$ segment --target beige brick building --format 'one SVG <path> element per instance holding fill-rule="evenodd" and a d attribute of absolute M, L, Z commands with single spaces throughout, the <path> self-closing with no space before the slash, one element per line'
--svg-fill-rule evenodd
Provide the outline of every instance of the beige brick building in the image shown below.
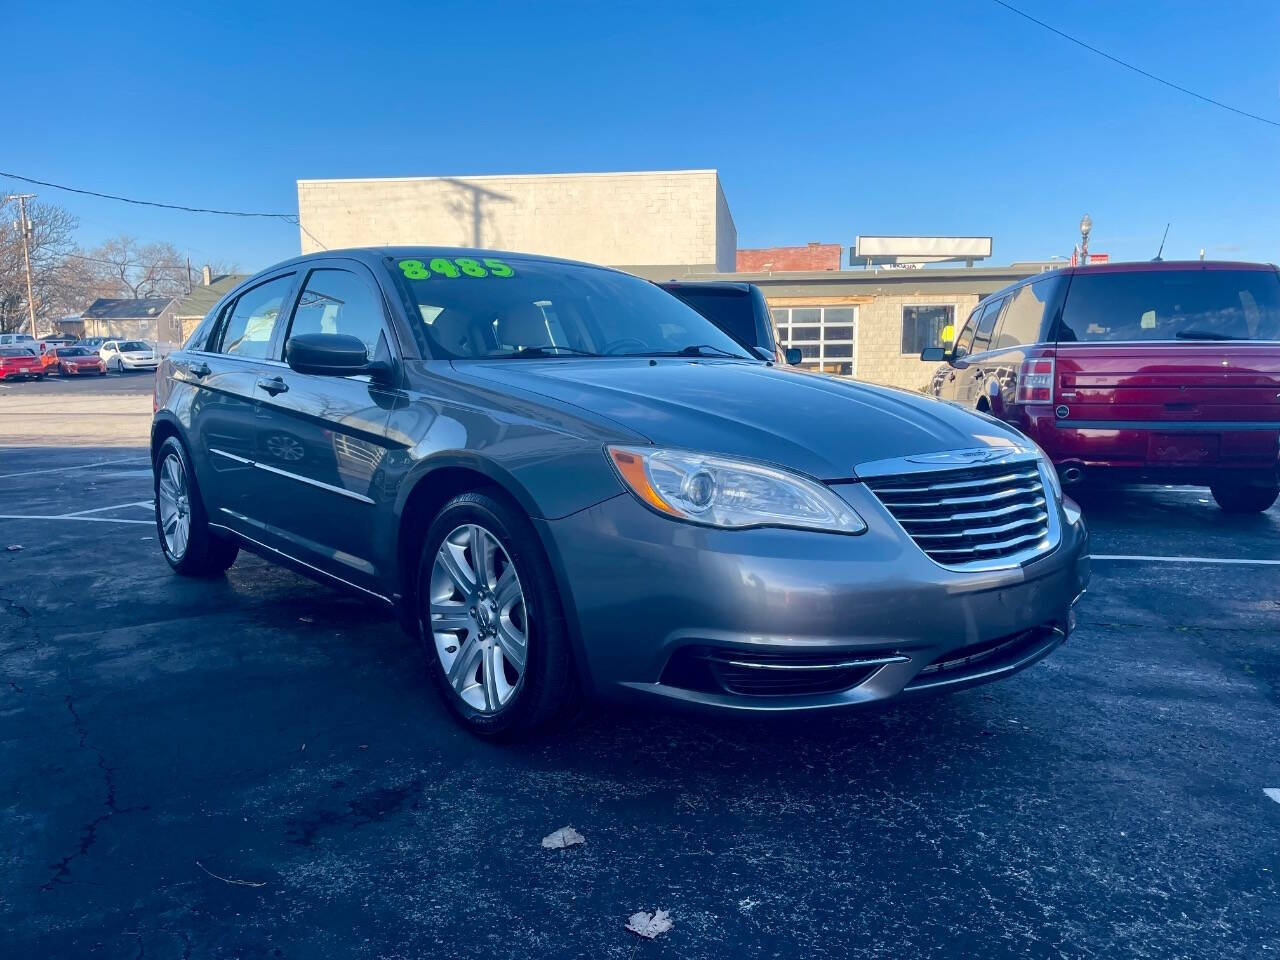
<path fill-rule="evenodd" d="M 981 298 L 1044 268 L 1038 264 L 1014 265 L 1010 267 L 816 271 L 776 273 L 687 273 L 679 277 L 688 280 L 729 280 L 754 283 L 762 289 L 771 308 L 779 345 L 799 348 L 804 356 L 802 366 L 836 375 L 915 390 L 925 387 L 935 365 L 920 362 L 919 353 L 924 346 L 936 345 L 948 322 L 959 327 Z"/>
<path fill-rule="evenodd" d="M 733 272 L 737 247 L 737 232 L 715 169 L 659 172 L 322 180 L 297 181 L 302 252 L 363 245 L 418 244 L 480 247 L 561 256 L 635 270 Z"/>
<path fill-rule="evenodd" d="M 737 231 L 715 169 L 653 172 L 317 180 L 297 181 L 302 252 L 366 245 L 417 244 L 478 247 L 553 255 L 615 266 L 651 279 L 732 280 L 759 284 L 770 304 L 780 345 L 800 348 L 806 368 L 915 390 L 925 386 L 934 367 L 919 360 L 920 348 L 937 344 L 947 325 L 960 326 L 980 298 L 1045 267 L 1039 263 L 1000 268 L 840 269 L 839 246 L 812 244 L 802 252 L 822 262 L 785 261 L 803 270 L 776 273 L 774 252 L 791 252 L 791 247 L 759 251 L 761 272 L 737 272 Z"/>

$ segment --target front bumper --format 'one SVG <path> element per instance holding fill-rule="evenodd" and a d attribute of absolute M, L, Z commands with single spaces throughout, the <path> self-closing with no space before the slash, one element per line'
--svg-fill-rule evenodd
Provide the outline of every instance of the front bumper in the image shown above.
<path fill-rule="evenodd" d="M 538 522 L 558 577 L 583 672 L 589 684 L 601 697 L 660 700 L 695 707 L 753 711 L 804 710 L 850 706 L 931 689 L 955 688 L 996 679 L 1027 666 L 1063 642 L 1071 628 L 1071 606 L 1089 583 L 1088 535 L 1081 520 L 1062 518 L 1060 544 L 1045 556 L 1011 569 L 960 573 L 934 564 L 901 530 L 869 490 L 859 483 L 836 487 L 866 521 L 869 529 L 859 537 L 778 529 L 729 531 L 705 528 L 656 516 L 627 493 L 561 520 Z"/>
<path fill-rule="evenodd" d="M 122 357 L 120 361 L 122 368 L 126 370 L 155 370 L 159 364 L 159 359 L 141 360 L 132 360 L 126 357 Z"/>

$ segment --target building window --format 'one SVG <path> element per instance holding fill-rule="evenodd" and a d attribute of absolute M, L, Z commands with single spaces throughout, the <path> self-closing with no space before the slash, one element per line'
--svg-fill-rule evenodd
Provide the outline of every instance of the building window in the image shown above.
<path fill-rule="evenodd" d="M 931 347 L 939 347 L 950 341 L 943 337 L 944 331 L 950 333 L 950 340 L 954 339 L 954 315 L 955 307 L 951 305 L 919 305 L 917 306 L 903 306 L 902 311 L 902 353 L 918 356 L 922 350 Z"/>
<path fill-rule="evenodd" d="M 852 376 L 854 371 L 857 313 L 857 307 L 794 307 L 772 309 L 777 339 L 781 348 L 798 347 L 802 352 L 801 368 L 842 376 Z"/>

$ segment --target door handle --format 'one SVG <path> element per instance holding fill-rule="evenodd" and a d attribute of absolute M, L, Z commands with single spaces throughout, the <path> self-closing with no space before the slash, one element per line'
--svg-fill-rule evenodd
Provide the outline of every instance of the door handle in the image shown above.
<path fill-rule="evenodd" d="M 193 365 L 188 366 L 187 372 L 196 377 L 202 379 L 210 375 L 212 371 L 208 365 L 201 361 Z"/>
<path fill-rule="evenodd" d="M 288 391 L 289 387 L 280 376 L 272 378 L 260 378 L 257 382 L 257 387 L 265 391 L 272 396 Z"/>
<path fill-rule="evenodd" d="M 984 371 L 981 369 L 979 369 L 974 371 L 974 379 L 982 379 L 984 376 Z"/>

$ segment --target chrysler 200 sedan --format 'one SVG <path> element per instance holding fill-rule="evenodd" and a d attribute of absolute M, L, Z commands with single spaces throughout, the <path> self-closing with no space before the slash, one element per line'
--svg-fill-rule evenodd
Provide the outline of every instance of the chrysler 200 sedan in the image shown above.
<path fill-rule="evenodd" d="M 452 712 L 477 734 L 521 734 L 562 716 L 586 694 L 742 712 L 845 708 L 905 694 L 950 690 L 1010 675 L 1049 653 L 1066 638 L 1089 575 L 1086 528 L 1039 449 L 1014 429 L 990 417 L 924 396 L 789 369 L 755 358 L 698 313 L 651 283 L 603 267 L 527 255 L 463 249 L 385 248 L 326 252 L 287 261 L 244 282 L 213 309 L 182 349 L 161 362 L 152 439 L 159 538 L 167 562 L 181 575 L 216 576 L 245 549 L 386 603 L 424 643 L 430 674 Z"/>

